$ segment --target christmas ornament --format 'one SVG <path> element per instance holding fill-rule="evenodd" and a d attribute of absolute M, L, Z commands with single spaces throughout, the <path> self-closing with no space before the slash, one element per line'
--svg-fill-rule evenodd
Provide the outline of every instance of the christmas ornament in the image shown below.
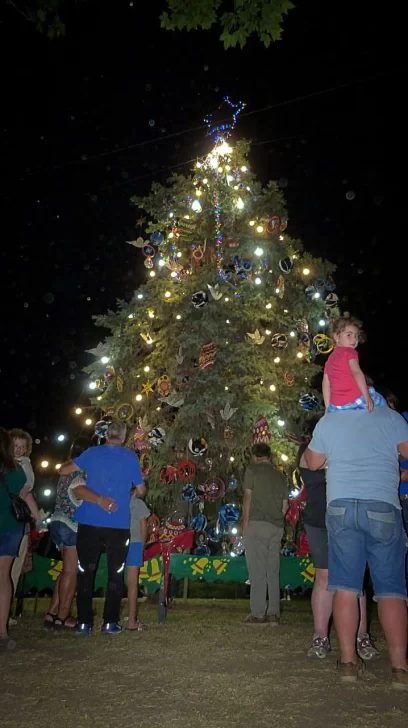
<path fill-rule="evenodd" d="M 156 255 L 156 251 L 154 247 L 152 245 L 148 244 L 144 246 L 142 250 L 143 255 L 147 258 L 152 258 Z"/>
<path fill-rule="evenodd" d="M 230 552 L 232 556 L 238 557 L 242 555 L 245 551 L 245 546 L 243 536 L 238 536 L 238 537 L 234 539 L 234 541 L 231 546 Z"/>
<path fill-rule="evenodd" d="M 197 267 L 201 265 L 204 256 L 205 250 L 205 245 L 203 249 L 203 247 L 199 245 L 199 246 L 195 247 L 192 252 L 191 262 L 193 266 Z"/>
<path fill-rule="evenodd" d="M 316 287 L 313 285 L 308 285 L 305 289 L 305 293 L 306 297 L 310 300 L 312 300 L 317 292 Z"/>
<path fill-rule="evenodd" d="M 237 488 L 238 484 L 238 482 L 234 475 L 229 478 L 228 485 L 228 489 L 230 490 L 234 490 Z"/>
<path fill-rule="evenodd" d="M 285 349 L 288 345 L 288 340 L 286 335 L 281 333 L 277 333 L 272 336 L 271 341 L 272 348 L 278 349 L 280 350 Z"/>
<path fill-rule="evenodd" d="M 208 448 L 208 444 L 204 438 L 200 438 L 194 439 L 191 438 L 188 443 L 188 449 L 191 454 L 196 457 L 204 455 Z"/>
<path fill-rule="evenodd" d="M 216 363 L 217 348 L 216 343 L 213 341 L 202 346 L 200 351 L 199 358 L 199 367 L 202 371 L 212 367 Z"/>
<path fill-rule="evenodd" d="M 284 371 L 283 377 L 286 385 L 291 387 L 292 386 L 295 384 L 295 378 L 293 374 L 287 370 Z"/>
<path fill-rule="evenodd" d="M 331 338 L 324 334 L 316 334 L 314 338 L 313 337 L 313 342 L 316 347 L 318 353 L 323 354 L 329 354 L 333 350 L 334 344 Z"/>
<path fill-rule="evenodd" d="M 195 542 L 199 548 L 204 547 L 205 547 L 208 541 L 208 536 L 206 532 L 205 531 L 201 531 L 195 534 Z"/>
<path fill-rule="evenodd" d="M 151 514 L 147 519 L 147 531 L 148 533 L 147 544 L 153 543 L 158 540 L 159 531 L 160 527 L 160 520 L 156 514 Z"/>
<path fill-rule="evenodd" d="M 285 282 L 283 277 L 282 275 L 278 277 L 277 283 L 277 287 L 278 295 L 280 299 L 283 299 L 285 290 Z"/>
<path fill-rule="evenodd" d="M 239 520 L 240 515 L 240 511 L 239 507 L 234 504 L 225 504 L 219 509 L 218 516 L 221 524 L 225 527 L 230 525 L 234 523 Z"/>
<path fill-rule="evenodd" d="M 233 440 L 233 429 L 228 426 L 224 428 L 224 441 L 228 449 L 232 449 L 234 445 Z"/>
<path fill-rule="evenodd" d="M 195 230 L 197 226 L 197 218 L 191 218 L 187 216 L 179 220 L 178 224 L 177 229 L 178 236 L 181 241 L 190 242 L 194 236 Z"/>
<path fill-rule="evenodd" d="M 173 522 L 167 519 L 160 528 L 159 531 L 159 539 L 161 543 L 168 543 L 174 539 L 178 535 L 186 528 L 185 524 L 180 522 Z"/>
<path fill-rule="evenodd" d="M 155 245 L 161 245 L 164 241 L 164 237 L 163 233 L 159 232 L 152 232 L 150 236 L 150 242 Z"/>
<path fill-rule="evenodd" d="M 109 420 L 102 420 L 98 421 L 95 425 L 94 432 L 96 436 L 100 439 L 105 437 L 106 435 L 107 430 L 112 420 L 108 419 Z"/>
<path fill-rule="evenodd" d="M 178 408 L 182 406 L 184 402 L 184 397 L 181 396 L 179 392 L 173 391 L 171 394 L 166 397 L 161 397 L 160 396 L 159 401 L 164 402 L 171 407 Z"/>
<path fill-rule="evenodd" d="M 145 452 L 140 455 L 140 464 L 142 472 L 143 479 L 147 478 L 150 472 L 151 464 L 151 460 L 149 452 Z"/>
<path fill-rule="evenodd" d="M 137 227 L 143 227 L 143 225 L 145 225 L 147 221 L 147 218 L 145 217 L 141 217 L 137 219 L 136 224 Z"/>
<path fill-rule="evenodd" d="M 142 237 L 138 237 L 136 240 L 130 241 L 125 241 L 128 242 L 126 243 L 138 248 L 143 248 L 145 244 L 145 242 L 143 238 Z"/>
<path fill-rule="evenodd" d="M 271 433 L 269 428 L 269 424 L 265 417 L 260 416 L 257 421 L 253 430 L 253 444 L 259 444 L 261 443 L 268 444 L 271 439 Z"/>
<path fill-rule="evenodd" d="M 165 432 L 164 428 L 156 427 L 151 430 L 148 434 L 148 439 L 153 447 L 158 447 L 164 443 Z"/>
<path fill-rule="evenodd" d="M 336 289 L 336 285 L 332 276 L 328 276 L 324 283 L 326 291 L 328 292 L 332 292 Z"/>
<path fill-rule="evenodd" d="M 292 270 L 294 265 L 293 260 L 288 256 L 278 261 L 280 262 L 277 264 L 279 265 L 279 269 L 285 274 L 289 274 Z"/>
<path fill-rule="evenodd" d="M 213 409 L 210 408 L 206 410 L 207 421 L 211 428 L 214 429 L 215 429 L 215 413 Z"/>
<path fill-rule="evenodd" d="M 238 247 L 238 243 L 234 240 L 232 239 L 228 239 L 226 242 L 226 247 L 232 249 Z"/>
<path fill-rule="evenodd" d="M 134 410 L 133 406 L 129 403 L 121 403 L 117 408 L 116 413 L 116 417 L 123 422 L 126 422 L 133 418 Z"/>
<path fill-rule="evenodd" d="M 122 370 L 121 369 L 117 375 L 116 380 L 117 391 L 120 393 L 123 391 L 124 382 L 124 378 Z"/>
<path fill-rule="evenodd" d="M 178 370 L 176 377 L 176 381 L 178 389 L 187 389 L 193 383 L 194 379 L 194 373 L 195 375 L 194 369 L 184 369 L 179 371 Z"/>
<path fill-rule="evenodd" d="M 163 484 L 168 485 L 174 483 L 177 479 L 177 468 L 171 465 L 167 465 L 160 470 L 160 478 Z"/>
<path fill-rule="evenodd" d="M 147 396 L 154 391 L 151 383 L 148 379 L 142 386 L 142 393 L 146 395 Z"/>
<path fill-rule="evenodd" d="M 324 301 L 326 308 L 331 309 L 337 307 L 339 299 L 338 295 L 332 292 L 325 297 Z"/>
<path fill-rule="evenodd" d="M 167 397 L 170 393 L 172 388 L 170 379 L 168 375 L 164 374 L 164 375 L 160 376 L 157 382 L 156 388 L 158 393 L 161 397 Z"/>
<path fill-rule="evenodd" d="M 248 337 L 257 345 L 262 345 L 262 344 L 265 340 L 265 336 L 261 336 L 261 335 L 258 329 L 257 328 L 253 334 L 248 332 L 247 333 Z"/>
<path fill-rule="evenodd" d="M 227 402 L 225 406 L 220 412 L 221 417 L 224 421 L 228 421 L 234 414 L 237 410 L 239 408 L 233 408 L 231 407 L 229 402 Z"/>
<path fill-rule="evenodd" d="M 94 348 L 89 350 L 86 350 L 86 353 L 89 353 L 94 356 L 98 358 L 101 358 L 105 356 L 108 356 L 109 352 L 109 349 L 108 344 L 99 342 L 97 346 L 97 347 Z"/>
<path fill-rule="evenodd" d="M 149 334 L 140 333 L 141 338 L 145 341 L 146 344 L 150 346 L 153 344 L 153 340 Z"/>
<path fill-rule="evenodd" d="M 312 394 L 308 393 L 303 395 L 299 398 L 299 403 L 303 409 L 307 411 L 311 411 L 315 409 L 318 405 L 319 403 L 317 397 Z"/>
<path fill-rule="evenodd" d="M 201 308 L 208 304 L 208 297 L 207 293 L 201 290 L 194 293 L 191 298 L 191 301 L 195 309 L 196 308 Z"/>
<path fill-rule="evenodd" d="M 195 463 L 190 460 L 181 460 L 177 465 L 177 474 L 180 479 L 185 482 L 192 480 L 195 476 L 196 472 L 196 467 Z"/>
<path fill-rule="evenodd" d="M 180 345 L 178 352 L 175 357 L 178 364 L 182 364 L 184 360 L 183 349 L 182 345 Z"/>
<path fill-rule="evenodd" d="M 191 502 L 195 503 L 197 499 L 197 495 L 193 485 L 190 483 L 186 483 L 183 487 L 182 492 L 182 496 L 181 496 L 183 501 Z"/>
<path fill-rule="evenodd" d="M 146 257 L 144 263 L 145 267 L 148 269 L 152 269 L 154 264 L 153 261 L 154 260 L 150 257 Z"/>
<path fill-rule="evenodd" d="M 219 284 L 217 283 L 214 287 L 209 284 L 207 284 L 207 286 L 213 299 L 218 300 L 222 297 L 223 293 L 219 291 Z"/>
<path fill-rule="evenodd" d="M 314 283 L 316 289 L 321 295 L 325 290 L 325 281 L 322 279 L 316 279 Z"/>
<path fill-rule="evenodd" d="M 218 543 L 221 539 L 222 537 L 222 533 L 218 527 L 217 525 L 216 527 L 212 527 L 208 528 L 208 532 L 207 530 L 209 540 L 214 543 Z"/>
<path fill-rule="evenodd" d="M 110 366 L 107 366 L 105 369 L 104 373 L 104 377 L 107 382 L 112 381 L 115 376 L 115 371 L 114 367 Z"/>
<path fill-rule="evenodd" d="M 203 485 L 204 496 L 205 500 L 211 502 L 215 500 L 219 497 L 223 497 L 225 493 L 225 482 L 221 478 L 212 476 Z"/>
<path fill-rule="evenodd" d="M 299 335 L 306 334 L 307 334 L 309 329 L 308 322 L 306 318 L 302 318 L 297 321 L 296 324 L 297 331 Z"/>
<path fill-rule="evenodd" d="M 206 529 L 207 525 L 207 519 L 205 515 L 201 513 L 198 513 L 192 520 L 190 526 L 191 529 L 195 531 L 203 531 Z"/>
<path fill-rule="evenodd" d="M 268 221 L 266 226 L 267 232 L 271 235 L 278 235 L 280 231 L 281 227 L 281 218 L 278 216 L 272 216 Z"/>

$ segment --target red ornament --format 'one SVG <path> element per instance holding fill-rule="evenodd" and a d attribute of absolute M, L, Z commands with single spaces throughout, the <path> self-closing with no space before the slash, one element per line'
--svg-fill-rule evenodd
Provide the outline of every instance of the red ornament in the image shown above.
<path fill-rule="evenodd" d="M 281 226 L 282 222 L 280 217 L 278 216 L 273 216 L 268 220 L 266 228 L 268 233 L 272 235 L 278 235 L 281 230 Z"/>
<path fill-rule="evenodd" d="M 177 475 L 182 481 L 187 482 L 194 478 L 196 473 L 196 467 L 195 463 L 190 460 L 181 460 L 177 466 Z"/>
<path fill-rule="evenodd" d="M 199 358 L 199 367 L 202 371 L 212 367 L 215 364 L 217 352 L 217 348 L 216 343 L 213 341 L 202 346 L 200 351 Z"/>
<path fill-rule="evenodd" d="M 287 386 L 294 386 L 295 382 L 295 378 L 293 374 L 287 370 L 286 369 L 283 376 L 284 378 L 284 380 Z"/>
<path fill-rule="evenodd" d="M 258 444 L 262 443 L 267 445 L 271 439 L 271 434 L 268 422 L 264 416 L 260 416 L 254 428 L 253 433 L 253 444 Z"/>
<path fill-rule="evenodd" d="M 231 249 L 238 247 L 238 243 L 234 240 L 232 239 L 228 239 L 226 242 L 226 246 Z"/>
<path fill-rule="evenodd" d="M 160 470 L 160 478 L 162 482 L 166 485 L 172 484 L 176 481 L 178 474 L 177 468 L 171 465 L 167 465 Z"/>

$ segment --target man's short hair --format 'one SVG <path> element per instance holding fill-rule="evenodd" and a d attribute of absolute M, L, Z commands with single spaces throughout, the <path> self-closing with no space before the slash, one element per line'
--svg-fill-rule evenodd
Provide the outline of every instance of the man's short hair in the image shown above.
<path fill-rule="evenodd" d="M 125 439 L 126 435 L 126 424 L 118 420 L 113 420 L 107 429 L 106 434 L 107 439 L 111 441 L 117 441 L 123 443 Z"/>
<path fill-rule="evenodd" d="M 265 458 L 265 457 L 269 459 L 271 458 L 271 451 L 270 446 L 264 443 L 259 443 L 252 446 L 252 455 L 255 457 L 261 458 Z"/>

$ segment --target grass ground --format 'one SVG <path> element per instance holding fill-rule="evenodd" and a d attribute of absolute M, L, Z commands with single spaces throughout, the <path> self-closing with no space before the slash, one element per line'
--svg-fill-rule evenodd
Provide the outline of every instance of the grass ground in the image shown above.
<path fill-rule="evenodd" d="M 185 604 L 178 602 L 163 627 L 157 624 L 157 607 L 142 604 L 140 617 L 150 625 L 146 633 L 124 633 L 114 638 L 95 633 L 91 638 L 78 638 L 71 634 L 48 633 L 40 629 L 47 602 L 39 603 L 37 614 L 27 614 L 11 632 L 18 644 L 14 654 L 0 656 L 0 711 L 2 728 L 86 728 L 167 728 L 185 726 L 196 728 L 327 728 L 406 728 L 408 721 L 408 698 L 406 693 L 396 693 L 391 689 L 385 648 L 377 622 L 373 620 L 372 631 L 382 652 L 381 658 L 370 665 L 359 685 L 346 687 L 339 684 L 335 669 L 337 649 L 333 638 L 334 655 L 326 660 L 313 662 L 306 655 L 312 631 L 310 602 L 300 599 L 284 602 L 284 623 L 277 627 L 252 627 L 240 624 L 248 610 L 248 600 L 192 600 Z"/>

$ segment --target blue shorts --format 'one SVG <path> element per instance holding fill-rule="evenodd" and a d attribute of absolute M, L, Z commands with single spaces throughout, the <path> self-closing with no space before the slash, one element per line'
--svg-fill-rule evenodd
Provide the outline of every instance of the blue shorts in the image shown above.
<path fill-rule="evenodd" d="M 70 528 L 67 524 L 62 521 L 52 521 L 50 525 L 50 535 L 53 542 L 61 552 L 65 547 L 76 547 L 77 539 L 77 532 Z"/>
<path fill-rule="evenodd" d="M 16 530 L 0 533 L 0 556 L 4 556 L 15 557 L 18 555 L 20 546 L 24 533 L 24 526 L 23 524 Z"/>
<path fill-rule="evenodd" d="M 401 598 L 407 600 L 405 573 L 405 537 L 403 528 L 401 511 L 390 504 L 379 501 L 344 499 L 333 500 L 327 507 L 326 519 L 329 541 L 329 562 L 328 591 L 333 592 L 340 590 L 352 592 L 362 596 L 365 571 L 368 563 L 376 600 L 383 597 Z"/>
<path fill-rule="evenodd" d="M 128 567 L 139 567 L 143 566 L 144 560 L 144 544 L 141 542 L 131 542 L 129 546 L 128 555 L 127 554 L 126 565 Z"/>

